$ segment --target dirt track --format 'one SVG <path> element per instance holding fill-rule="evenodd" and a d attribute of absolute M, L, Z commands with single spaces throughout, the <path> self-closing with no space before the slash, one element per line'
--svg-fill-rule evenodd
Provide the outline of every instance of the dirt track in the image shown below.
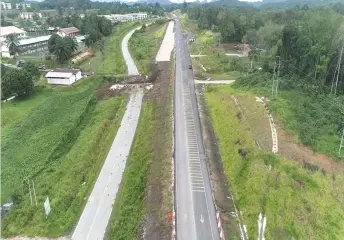
<path fill-rule="evenodd" d="M 154 131 L 153 148 L 153 159 L 148 177 L 148 184 L 146 194 L 147 210 L 141 232 L 141 239 L 154 240 L 162 240 L 171 238 L 171 226 L 167 218 L 167 214 L 171 209 L 171 125 L 171 95 L 170 66 L 170 62 L 160 62 L 154 72 L 158 73 L 155 80 L 154 88 L 145 97 L 145 101 L 151 101 L 154 105 L 154 123 L 155 127 Z"/>

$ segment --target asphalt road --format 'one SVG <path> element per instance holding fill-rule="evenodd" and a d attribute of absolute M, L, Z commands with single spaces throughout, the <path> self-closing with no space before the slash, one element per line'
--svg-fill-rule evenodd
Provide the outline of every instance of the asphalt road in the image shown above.
<path fill-rule="evenodd" d="M 77 225 L 72 237 L 73 240 L 100 240 L 104 238 L 105 231 L 112 212 L 112 206 L 115 200 L 126 164 L 127 159 L 134 137 L 141 109 L 143 94 L 142 88 L 138 88 L 131 93 L 129 102 L 121 123 L 106 159 L 96 182 Z M 137 75 L 137 69 L 134 62 L 131 57 L 127 48 L 128 39 L 132 35 L 133 31 L 131 31 L 125 37 L 122 42 L 122 52 L 130 55 L 124 55 L 124 57 L 128 67 L 128 75 Z"/>
<path fill-rule="evenodd" d="M 182 33 L 179 20 L 176 18 L 176 73 L 174 102 L 175 106 L 174 112 L 175 124 L 175 167 L 176 187 L 175 191 L 176 207 L 176 231 L 178 240 L 204 240 L 219 239 L 219 232 L 217 228 L 216 216 L 206 162 L 197 103 L 192 69 L 188 69 L 191 61 L 188 49 L 187 40 Z"/>

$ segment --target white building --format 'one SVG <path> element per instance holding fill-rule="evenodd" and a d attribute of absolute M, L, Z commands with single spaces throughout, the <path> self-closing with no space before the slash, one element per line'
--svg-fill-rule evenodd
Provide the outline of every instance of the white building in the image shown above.
<path fill-rule="evenodd" d="M 42 18 L 42 14 L 41 13 L 27 12 L 22 12 L 21 14 L 20 12 L 20 17 L 25 20 L 30 20 L 34 18 L 32 17 L 36 14 L 39 18 Z"/>
<path fill-rule="evenodd" d="M 12 8 L 12 4 L 11 3 L 1 2 L 1 9 L 6 10 L 11 10 Z"/>
<path fill-rule="evenodd" d="M 15 34 L 18 35 L 19 38 L 22 38 L 26 36 L 26 32 L 22 29 L 18 28 L 14 26 L 9 26 L 5 27 L 0 27 L 0 41 L 1 43 L 5 41 L 7 36 L 11 34 Z"/>
<path fill-rule="evenodd" d="M 19 46 L 18 44 L 20 54 L 18 55 L 24 55 L 33 54 L 39 52 L 47 52 L 48 50 L 48 42 L 51 36 L 52 35 L 46 35 L 48 36 L 43 36 L 32 38 L 24 39 L 20 39 L 19 42 Z M 0 56 L 3 57 L 11 57 L 9 51 L 6 40 L 1 42 L 1 49 Z"/>
<path fill-rule="evenodd" d="M 148 18 L 148 14 L 146 13 L 130 13 L 128 14 L 118 14 L 104 15 L 100 15 L 114 22 L 121 22 L 136 21 L 143 20 Z"/>
<path fill-rule="evenodd" d="M 32 7 L 31 6 L 31 4 L 29 3 L 17 3 L 16 5 L 15 3 L 16 9 L 20 10 L 18 9 L 24 9 Z"/>
<path fill-rule="evenodd" d="M 46 74 L 45 77 L 46 77 L 49 84 L 60 85 L 71 85 L 82 78 L 81 71 L 80 69 L 72 69 L 58 68 L 56 69 L 51 71 Z"/>

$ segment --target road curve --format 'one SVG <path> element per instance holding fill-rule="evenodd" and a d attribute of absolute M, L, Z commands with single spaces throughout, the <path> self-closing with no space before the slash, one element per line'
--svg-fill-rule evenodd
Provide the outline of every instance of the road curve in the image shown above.
<path fill-rule="evenodd" d="M 174 101 L 175 139 L 175 175 L 176 181 L 175 190 L 176 212 L 176 231 L 178 240 L 216 240 L 220 239 L 216 218 L 215 207 L 213 202 L 212 193 L 206 162 L 197 102 L 196 98 L 193 71 L 189 67 L 191 60 L 188 50 L 187 40 L 181 29 L 179 19 L 176 17 L 176 68 L 175 91 Z"/>
<path fill-rule="evenodd" d="M 138 31 L 141 27 L 141 26 L 132 30 L 123 38 L 122 43 L 122 53 L 126 64 L 128 69 L 128 75 L 139 75 L 139 73 L 134 61 L 130 54 L 128 46 L 128 43 L 130 38 L 137 29 Z"/>
<path fill-rule="evenodd" d="M 112 210 L 112 206 L 115 200 L 126 164 L 127 158 L 129 154 L 132 142 L 134 138 L 137 125 L 141 109 L 143 94 L 142 88 L 139 88 L 131 93 L 129 101 L 119 129 L 113 142 L 97 180 L 87 202 L 83 212 L 79 220 L 72 237 L 73 240 L 103 240 L 107 225 L 111 215 Z M 136 29 L 129 32 L 124 38 L 122 42 L 122 50 L 124 58 L 128 67 L 128 75 L 138 75 L 138 72 L 134 62 L 129 53 L 128 46 L 128 41 L 130 37 Z"/>

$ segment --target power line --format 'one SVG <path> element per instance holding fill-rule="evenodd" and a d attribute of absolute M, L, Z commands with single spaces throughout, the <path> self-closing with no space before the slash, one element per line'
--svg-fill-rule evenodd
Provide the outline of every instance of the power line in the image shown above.
<path fill-rule="evenodd" d="M 272 87 L 272 98 L 277 97 L 278 93 L 279 78 L 280 68 L 280 56 L 276 56 L 276 60 L 274 66 L 273 80 Z M 276 72 L 276 67 L 277 69 L 277 75 Z"/>
<path fill-rule="evenodd" d="M 340 156 L 342 148 L 344 147 L 344 127 L 343 130 L 340 144 L 339 149 L 339 156 Z"/>

